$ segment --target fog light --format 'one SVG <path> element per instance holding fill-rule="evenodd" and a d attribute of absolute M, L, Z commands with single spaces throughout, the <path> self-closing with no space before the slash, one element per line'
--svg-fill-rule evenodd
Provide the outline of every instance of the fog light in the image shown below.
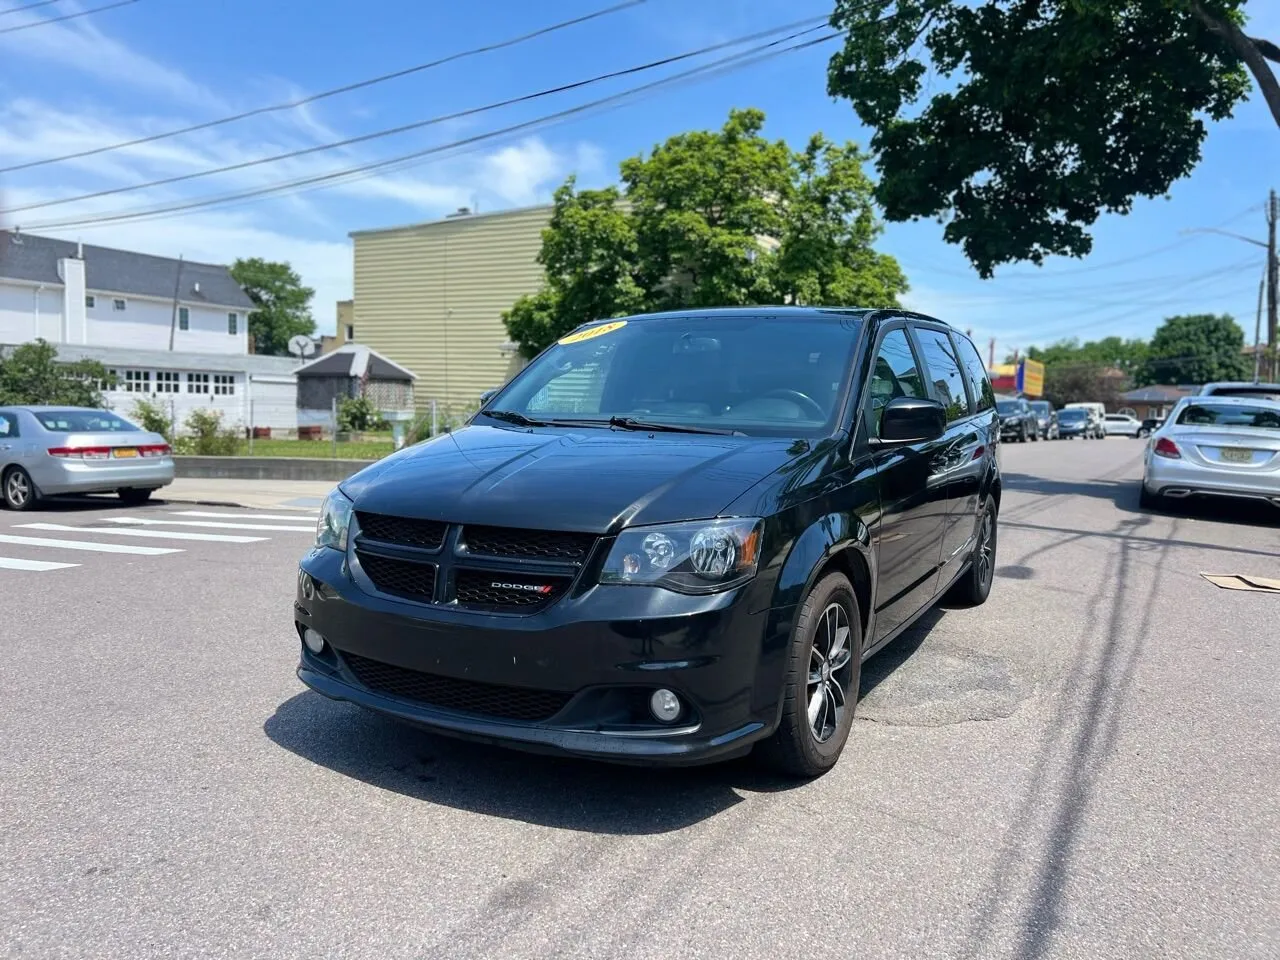
<path fill-rule="evenodd" d="M 303 635 L 303 640 L 307 648 L 313 653 L 318 655 L 322 653 L 326 644 L 324 637 L 312 628 L 305 628 Z"/>
<path fill-rule="evenodd" d="M 650 697 L 650 709 L 655 718 L 662 722 L 667 723 L 673 722 L 679 715 L 681 711 L 681 703 L 679 698 L 673 691 L 663 688 L 655 691 Z"/>

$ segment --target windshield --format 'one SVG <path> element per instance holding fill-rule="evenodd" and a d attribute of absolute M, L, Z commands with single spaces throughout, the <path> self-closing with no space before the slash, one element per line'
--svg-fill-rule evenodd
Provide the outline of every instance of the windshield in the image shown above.
<path fill-rule="evenodd" d="M 834 312 L 809 316 L 689 316 L 609 322 L 572 334 L 547 350 L 486 405 L 481 415 L 516 422 L 515 416 L 542 423 L 568 420 L 607 423 L 612 418 L 764 436 L 813 437 L 831 434 L 849 375 L 860 317 Z"/>
<path fill-rule="evenodd" d="M 1002 414 L 1011 414 L 1019 412 L 1021 408 L 1017 401 L 1009 400 L 997 401 L 996 407 L 998 412 Z"/>
<path fill-rule="evenodd" d="M 47 430 L 66 433 L 81 432 L 138 432 L 139 428 L 133 424 L 108 411 L 68 410 L 34 412 L 34 415 Z"/>
<path fill-rule="evenodd" d="M 1184 408 L 1177 420 L 1177 425 L 1227 427 L 1243 427 L 1280 430 L 1280 408 L 1260 405 L 1217 405 L 1193 403 Z"/>
<path fill-rule="evenodd" d="M 1031 407 L 1037 414 L 1047 414 L 1051 413 L 1051 405 L 1046 401 L 1037 401 L 1029 403 Z"/>
<path fill-rule="evenodd" d="M 1058 415 L 1059 421 L 1072 421 L 1085 419 L 1087 415 L 1086 411 L 1077 408 L 1060 411 Z"/>

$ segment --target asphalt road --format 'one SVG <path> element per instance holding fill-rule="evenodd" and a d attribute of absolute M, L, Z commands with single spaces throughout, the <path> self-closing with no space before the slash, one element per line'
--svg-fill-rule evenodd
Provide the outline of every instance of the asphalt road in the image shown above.
<path fill-rule="evenodd" d="M 866 666 L 860 712 L 843 761 L 830 775 L 799 787 L 763 776 L 747 761 L 693 771 L 655 772 L 533 757 L 439 739 L 307 693 L 293 675 L 297 654 L 289 604 L 306 532 L 176 525 L 172 522 L 298 526 L 286 520 L 176 516 L 177 507 L 62 506 L 33 515 L 0 514 L 0 535 L 180 549 L 176 554 L 99 553 L 0 541 L 0 557 L 77 566 L 0 570 L 0 956 L 28 958 L 591 957 L 1197 958 L 1280 957 L 1280 597 L 1219 590 L 1201 572 L 1280 576 L 1280 511 L 1219 510 L 1157 515 L 1137 509 L 1140 443 L 1118 439 L 1004 446 L 1006 487 L 995 590 L 983 609 L 942 611 Z M 30 522 L 260 538 L 246 543 L 20 528 Z"/>

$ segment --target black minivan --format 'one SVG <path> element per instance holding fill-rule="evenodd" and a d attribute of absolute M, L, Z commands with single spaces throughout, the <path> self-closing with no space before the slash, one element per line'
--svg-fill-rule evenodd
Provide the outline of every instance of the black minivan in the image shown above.
<path fill-rule="evenodd" d="M 991 590 L 1001 489 L 995 398 L 980 356 L 968 338 L 937 320 L 896 310 L 752 307 L 670 312 L 586 324 L 545 350 L 459 429 L 402 450 L 344 480 L 322 507 L 315 545 L 301 562 L 293 613 L 302 650 L 298 676 L 314 690 L 442 733 L 528 749 L 634 763 L 693 764 L 759 751 L 788 774 L 813 777 L 834 766 L 849 735 L 863 663 L 947 593 L 955 604 L 981 604 Z"/>

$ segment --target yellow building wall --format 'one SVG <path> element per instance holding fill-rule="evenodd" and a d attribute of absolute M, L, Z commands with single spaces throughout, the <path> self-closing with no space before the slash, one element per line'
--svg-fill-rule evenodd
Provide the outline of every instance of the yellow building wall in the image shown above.
<path fill-rule="evenodd" d="M 539 290 L 544 274 L 536 259 L 541 247 L 541 233 L 550 220 L 550 206 L 497 213 L 457 217 L 408 227 L 354 233 L 354 322 L 357 340 L 417 374 L 414 393 L 418 409 L 427 410 L 434 397 L 441 413 L 459 416 L 477 407 L 481 392 L 501 385 L 521 368 L 522 360 L 501 350 L 509 338 L 500 316 L 521 296 Z"/>

